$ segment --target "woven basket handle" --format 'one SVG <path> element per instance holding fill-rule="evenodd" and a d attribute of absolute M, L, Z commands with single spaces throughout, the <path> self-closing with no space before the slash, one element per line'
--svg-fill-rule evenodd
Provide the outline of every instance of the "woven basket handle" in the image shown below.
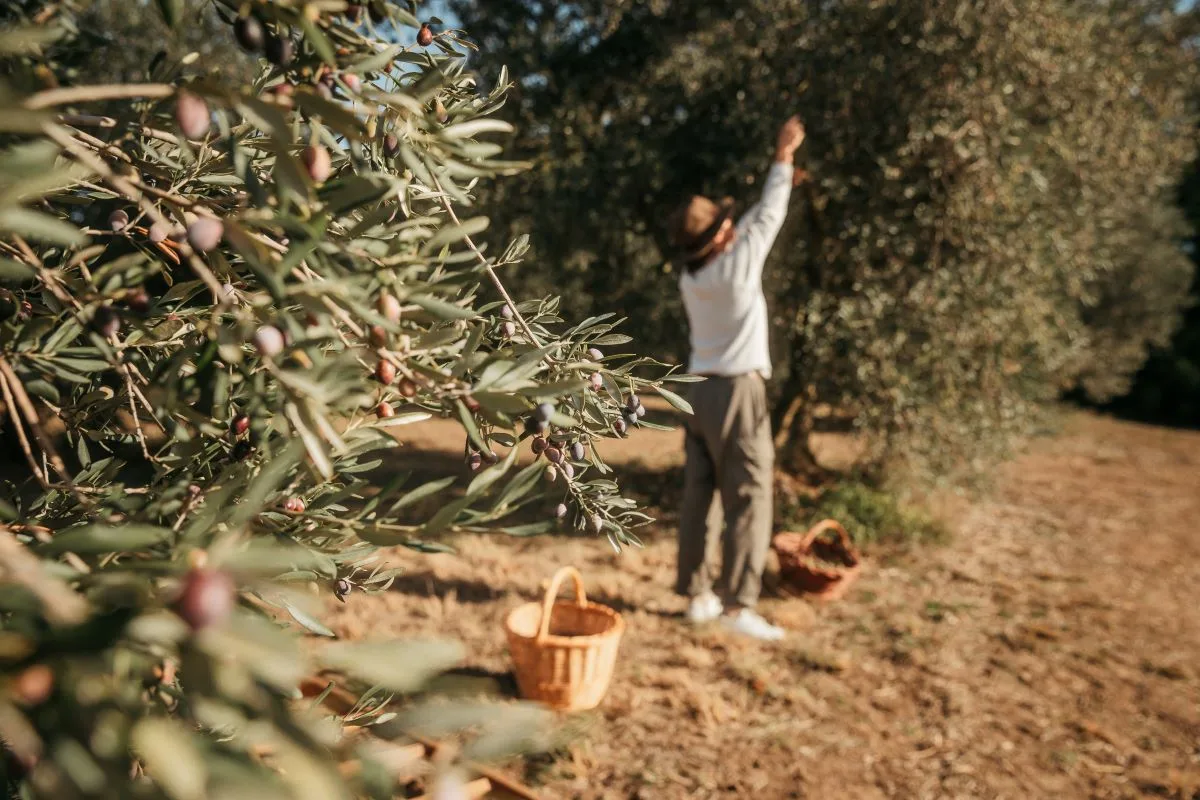
<path fill-rule="evenodd" d="M 576 568 L 567 566 L 559 569 L 554 575 L 548 587 L 543 603 L 541 621 L 537 637 L 538 642 L 544 640 L 549 634 L 553 606 L 556 600 L 564 580 L 569 577 L 574 581 L 576 603 L 582 607 L 588 603 L 582 577 Z"/>
<path fill-rule="evenodd" d="M 832 519 L 826 519 L 817 523 L 808 530 L 801 541 L 800 552 L 807 551 L 822 533 L 831 530 L 837 533 L 846 552 L 852 552 L 852 543 L 848 533 L 840 523 Z"/>

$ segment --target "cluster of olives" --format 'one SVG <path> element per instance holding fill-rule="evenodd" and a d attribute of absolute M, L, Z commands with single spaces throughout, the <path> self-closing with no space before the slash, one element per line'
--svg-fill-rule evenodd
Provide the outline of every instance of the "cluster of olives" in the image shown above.
<path fill-rule="evenodd" d="M 401 305 L 394 295 L 385 291 L 380 296 L 377 302 L 377 310 L 389 323 L 398 324 L 401 318 Z M 381 355 L 374 372 L 375 379 L 385 387 L 397 382 L 397 370 L 395 364 L 385 355 Z M 378 350 L 387 349 L 391 343 L 391 338 L 387 329 L 381 325 L 373 325 L 368 329 L 367 338 L 370 345 Z M 401 377 L 397 386 L 400 395 L 408 400 L 416 396 L 417 386 L 410 377 Z M 376 415 L 380 418 L 391 418 L 395 413 L 393 406 L 385 400 L 376 405 Z M 401 347 L 407 347 L 407 337 L 401 336 Z"/>
<path fill-rule="evenodd" d="M 502 320 L 497 330 L 504 338 L 509 339 L 513 338 L 517 332 L 517 327 L 514 321 L 515 313 L 512 307 L 506 303 L 501 310 L 501 314 Z"/>

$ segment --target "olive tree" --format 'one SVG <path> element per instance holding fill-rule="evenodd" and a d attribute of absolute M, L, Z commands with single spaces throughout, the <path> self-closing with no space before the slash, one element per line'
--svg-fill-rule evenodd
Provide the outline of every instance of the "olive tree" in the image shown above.
<path fill-rule="evenodd" d="M 1179 246 L 1188 229 L 1176 205 L 1176 187 L 1194 151 L 1193 108 L 1196 63 L 1174 2 L 1017 2 L 876 0 L 628 3 L 496 4 L 462 0 L 453 4 L 481 41 L 481 65 L 504 61 L 523 75 L 507 113 L 521 124 L 511 152 L 535 162 L 529 173 L 488 190 L 483 200 L 492 216 L 532 235 L 537 247 L 560 265 L 552 277 L 580 312 L 615 301 L 634 312 L 639 340 L 677 358 L 686 352 L 685 322 L 674 289 L 679 270 L 665 237 L 664 221 L 675 202 L 691 191 L 755 202 L 776 126 L 790 113 L 800 112 L 809 130 L 801 165 L 807 172 L 765 278 L 772 309 L 780 427 L 792 466 L 804 466 L 814 410 L 830 404 L 856 422 L 874 445 L 875 464 L 896 455 L 946 469 L 985 454 L 1028 426 L 1042 404 L 1077 388 L 1098 401 L 1122 393 L 1151 347 L 1165 343 L 1179 320 L 1193 268 Z"/>
<path fill-rule="evenodd" d="M 510 82 L 501 68 L 484 92 L 464 64 L 469 41 L 406 4 L 286 0 L 220 0 L 207 9 L 220 21 L 213 33 L 237 43 L 252 77 L 238 80 L 225 44 L 196 52 L 172 43 L 117 83 L 92 83 L 87 65 L 105 56 L 78 44 L 99 41 L 90 4 L 81 0 L 8 3 L 0 32 L 0 414 L 12 463 L 0 497 L 0 724 L 11 781 L 30 797 L 392 797 L 393 780 L 364 740 L 339 738 L 323 718 L 295 701 L 300 680 L 322 669 L 375 692 L 352 716 L 388 736 L 408 731 L 385 704 L 463 657 L 447 643 L 339 642 L 321 622 L 310 589 L 345 600 L 387 589 L 394 575 L 381 548 L 444 549 L 455 531 L 532 533 L 565 528 L 607 537 L 619 550 L 648 519 L 616 487 L 596 445 L 644 423 L 637 393 L 652 390 L 687 408 L 662 382 L 673 369 L 619 352 L 627 341 L 612 314 L 566 323 L 556 300 L 513 297 L 504 279 L 528 253 L 528 241 L 488 242 L 488 220 L 472 209 L 479 186 L 524 167 L 498 158 L 509 124 L 497 118 Z M 458 420 L 465 436 L 461 471 L 419 478 L 382 469 L 398 428 L 436 416 Z M 464 727 L 502 727 L 474 742 L 476 756 L 529 738 L 530 713 L 469 707 L 445 711 Z M 163 0 L 142 8 L 167 38 L 188 27 L 197 4 Z M 523 447 L 539 458 L 518 464 Z"/>

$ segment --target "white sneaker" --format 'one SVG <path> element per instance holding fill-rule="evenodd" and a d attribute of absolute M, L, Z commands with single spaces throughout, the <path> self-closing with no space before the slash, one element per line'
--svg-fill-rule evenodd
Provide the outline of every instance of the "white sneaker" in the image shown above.
<path fill-rule="evenodd" d="M 714 621 L 723 613 L 723 605 L 720 599 L 710 591 L 692 598 L 687 613 L 687 617 L 690 622 L 698 625 Z"/>
<path fill-rule="evenodd" d="M 770 623 L 754 611 L 748 608 L 744 608 L 735 614 L 721 616 L 721 622 L 727 629 L 740 634 L 766 641 L 778 641 L 784 639 L 785 631 L 781 628 Z"/>

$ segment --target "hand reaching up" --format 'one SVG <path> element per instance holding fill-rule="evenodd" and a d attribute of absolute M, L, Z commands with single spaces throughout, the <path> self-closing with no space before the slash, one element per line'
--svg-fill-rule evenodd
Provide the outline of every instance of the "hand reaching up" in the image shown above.
<path fill-rule="evenodd" d="M 778 134 L 776 152 L 776 161 L 791 163 L 795 152 L 802 144 L 805 138 L 806 132 L 803 124 L 798 116 L 793 116 L 784 123 Z"/>

